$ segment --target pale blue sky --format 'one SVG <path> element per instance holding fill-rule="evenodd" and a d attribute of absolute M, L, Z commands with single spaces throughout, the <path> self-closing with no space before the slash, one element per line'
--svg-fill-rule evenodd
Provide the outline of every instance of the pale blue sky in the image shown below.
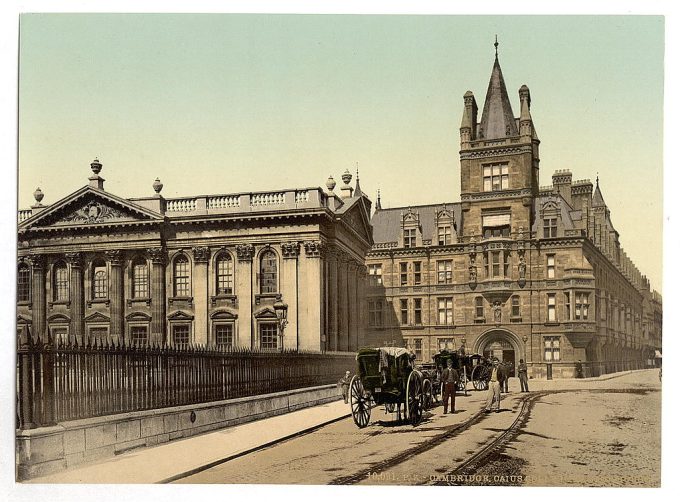
<path fill-rule="evenodd" d="M 531 88 L 532 113 L 541 142 L 541 185 L 548 185 L 553 170 L 570 168 L 575 179 L 600 177 L 601 188 L 626 251 L 657 288 L 661 287 L 663 88 L 664 26 L 662 17 L 490 16 L 145 15 L 23 14 L 20 27 L 19 207 L 30 206 L 36 185 L 45 192 L 45 202 L 50 204 L 87 183 L 91 159 L 100 156 L 107 190 L 123 197 L 152 195 L 151 183 L 160 176 L 165 196 L 219 193 L 323 185 L 329 173 L 336 177 L 359 161 L 362 187 L 373 198 L 380 187 L 384 207 L 459 200 L 459 129 L 464 91 L 473 90 L 481 108 L 493 61 L 493 36 L 498 33 L 500 61 L 516 117 L 519 112 L 517 89 L 524 83 Z"/>

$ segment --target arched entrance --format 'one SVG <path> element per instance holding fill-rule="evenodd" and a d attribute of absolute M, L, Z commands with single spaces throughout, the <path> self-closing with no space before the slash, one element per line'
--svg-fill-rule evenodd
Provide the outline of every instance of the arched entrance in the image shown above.
<path fill-rule="evenodd" d="M 484 333 L 477 338 L 474 347 L 474 351 L 483 355 L 488 358 L 495 357 L 501 361 L 507 363 L 511 363 L 510 376 L 516 376 L 516 369 L 519 363 L 519 359 L 524 357 L 524 350 L 518 337 L 513 333 L 509 331 L 501 329 L 494 329 Z"/>

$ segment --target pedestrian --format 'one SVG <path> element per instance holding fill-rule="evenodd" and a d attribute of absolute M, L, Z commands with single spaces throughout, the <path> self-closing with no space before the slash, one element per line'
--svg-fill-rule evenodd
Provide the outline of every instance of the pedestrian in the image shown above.
<path fill-rule="evenodd" d="M 520 359 L 518 370 L 518 374 L 520 382 L 521 388 L 521 392 L 529 392 L 528 386 L 527 371 L 527 366 L 523 359 Z"/>
<path fill-rule="evenodd" d="M 485 413 L 490 413 L 495 403 L 496 405 L 496 413 L 500 412 L 500 405 L 501 397 L 499 377 L 499 363 L 498 359 L 494 359 L 492 365 L 493 365 L 488 389 L 487 399 L 485 407 Z"/>
<path fill-rule="evenodd" d="M 455 395 L 459 379 L 459 375 L 456 369 L 453 368 L 453 361 L 449 358 L 447 361 L 447 367 L 442 374 L 442 392 L 443 398 L 444 414 L 447 414 L 449 397 L 451 398 L 451 414 L 455 413 Z"/>
<path fill-rule="evenodd" d="M 338 384 L 341 388 L 344 401 L 347 405 L 349 396 L 349 388 L 351 379 L 349 369 L 345 373 L 344 377 L 339 380 Z"/>
<path fill-rule="evenodd" d="M 504 362 L 499 364 L 498 371 L 498 379 L 500 384 L 501 392 L 508 393 L 508 386 L 509 372 L 507 363 Z"/>

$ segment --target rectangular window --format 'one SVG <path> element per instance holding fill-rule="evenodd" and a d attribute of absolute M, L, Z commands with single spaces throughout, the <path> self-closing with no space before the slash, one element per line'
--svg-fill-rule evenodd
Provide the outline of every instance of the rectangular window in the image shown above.
<path fill-rule="evenodd" d="M 400 308 L 401 324 L 404 325 L 408 325 L 408 300 L 406 299 L 401 299 L 400 302 Z"/>
<path fill-rule="evenodd" d="M 408 264 L 404 262 L 400 263 L 400 285 L 403 286 L 407 286 L 408 282 L 407 265 Z"/>
<path fill-rule="evenodd" d="M 567 321 L 572 319 L 571 308 L 571 300 L 569 291 L 564 293 L 565 297 L 565 311 Z"/>
<path fill-rule="evenodd" d="M 492 251 L 491 254 L 492 271 L 491 278 L 501 277 L 501 251 Z"/>
<path fill-rule="evenodd" d="M 234 325 L 230 323 L 221 323 L 215 325 L 215 343 L 218 348 L 223 349 L 230 349 L 233 345 L 233 339 Z"/>
<path fill-rule="evenodd" d="M 544 337 L 544 361 L 560 361 L 560 337 Z"/>
<path fill-rule="evenodd" d="M 369 284 L 372 286 L 378 286 L 382 285 L 382 264 L 369 264 L 368 266 Z"/>
<path fill-rule="evenodd" d="M 422 324 L 422 299 L 420 298 L 415 298 L 414 301 L 414 322 L 417 326 Z"/>
<path fill-rule="evenodd" d="M 68 300 L 69 296 L 69 289 L 68 270 L 65 264 L 61 264 L 60 266 L 56 267 L 54 277 L 55 275 L 55 295 L 54 297 L 55 301 L 64 301 Z"/>
<path fill-rule="evenodd" d="M 437 261 L 437 270 L 438 284 L 452 284 L 452 260 L 447 260 L 445 261 Z"/>
<path fill-rule="evenodd" d="M 581 319 L 586 320 L 588 319 L 589 297 L 589 293 L 578 292 L 580 293 L 576 293 L 576 302 L 575 319 Z"/>
<path fill-rule="evenodd" d="M 173 325 L 172 328 L 173 341 L 176 347 L 182 349 L 188 347 L 189 343 L 189 335 L 190 329 L 189 325 L 182 324 L 180 325 Z"/>
<path fill-rule="evenodd" d="M 475 298 L 475 317 L 478 319 L 483 319 L 484 317 L 484 312 L 483 297 L 479 296 Z"/>
<path fill-rule="evenodd" d="M 232 294 L 233 290 L 233 263 L 231 259 L 223 255 L 223 256 L 218 259 L 216 263 L 217 267 L 217 294 Z"/>
<path fill-rule="evenodd" d="M 413 277 L 414 281 L 413 284 L 416 285 L 420 285 L 422 281 L 421 264 L 421 262 L 414 262 L 413 265 Z"/>
<path fill-rule="evenodd" d="M 492 191 L 505 190 L 509 188 L 509 183 L 508 164 L 495 164 L 491 165 L 483 166 L 483 187 L 484 191 Z"/>
<path fill-rule="evenodd" d="M 17 282 L 17 300 L 20 302 L 30 302 L 30 271 L 29 267 L 25 265 L 21 265 L 18 269 Z"/>
<path fill-rule="evenodd" d="M 132 344 L 137 345 L 146 345 L 148 341 L 148 335 L 146 326 L 130 326 L 130 340 Z"/>
<path fill-rule="evenodd" d="M 412 248 L 416 246 L 416 230 L 415 228 L 412 228 L 408 229 L 404 229 L 404 247 L 407 248 Z"/>
<path fill-rule="evenodd" d="M 555 256 L 554 254 L 550 254 L 548 255 L 547 256 L 547 279 L 551 279 L 555 278 Z"/>
<path fill-rule="evenodd" d="M 101 342 L 105 341 L 108 337 L 108 328 L 104 327 L 89 327 L 88 334 L 91 342 Z"/>
<path fill-rule="evenodd" d="M 502 226 L 484 227 L 483 232 L 483 239 L 496 238 L 508 238 L 510 235 L 510 225 L 504 225 Z"/>
<path fill-rule="evenodd" d="M 520 300 L 519 296 L 515 295 L 512 297 L 511 310 L 511 316 L 514 317 L 520 317 L 521 312 L 520 311 Z"/>
<path fill-rule="evenodd" d="M 149 298 L 148 266 L 144 260 L 133 265 L 133 298 Z"/>
<path fill-rule="evenodd" d="M 374 327 L 382 327 L 383 323 L 383 306 L 382 301 L 378 300 L 368 300 L 369 326 Z"/>
<path fill-rule="evenodd" d="M 417 360 L 422 360 L 422 340 L 421 338 L 418 338 L 414 339 L 414 350 L 416 357 Z"/>
<path fill-rule="evenodd" d="M 547 296 L 547 320 L 550 322 L 555 322 L 557 318 L 556 317 L 556 295 L 553 293 L 549 293 Z"/>
<path fill-rule="evenodd" d="M 545 238 L 557 237 L 557 218 L 544 218 L 543 222 L 544 234 Z"/>
<path fill-rule="evenodd" d="M 277 340 L 278 338 L 277 325 L 274 323 L 262 323 L 259 325 L 260 343 L 260 348 L 264 350 L 276 350 L 278 346 Z"/>
<path fill-rule="evenodd" d="M 438 324 L 443 325 L 453 325 L 453 298 L 438 298 Z"/>
<path fill-rule="evenodd" d="M 175 260 L 175 265 L 174 269 L 175 277 L 175 296 L 180 297 L 186 297 L 190 296 L 189 266 L 188 259 L 181 257 Z"/>
<path fill-rule="evenodd" d="M 451 227 L 447 225 L 445 226 L 438 226 L 438 245 L 447 245 L 451 244 Z"/>
<path fill-rule="evenodd" d="M 52 338 L 55 343 L 60 341 L 65 343 L 68 342 L 68 328 L 64 326 L 65 327 L 51 327 L 50 330 Z"/>
<path fill-rule="evenodd" d="M 439 338 L 438 341 L 438 345 L 440 350 L 453 350 L 455 349 L 454 340 L 453 338 Z"/>

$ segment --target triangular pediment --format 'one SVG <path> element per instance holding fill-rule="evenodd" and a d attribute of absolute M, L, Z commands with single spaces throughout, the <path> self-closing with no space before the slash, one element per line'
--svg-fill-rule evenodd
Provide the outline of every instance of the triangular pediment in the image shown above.
<path fill-rule="evenodd" d="M 159 214 L 104 191 L 90 186 L 86 186 L 64 198 L 22 222 L 19 226 L 19 231 L 81 227 L 92 227 L 125 224 L 151 223 L 163 220 L 163 216 Z"/>
<path fill-rule="evenodd" d="M 361 197 L 349 208 L 342 214 L 341 219 L 364 239 L 372 245 L 373 243 L 373 230 L 370 222 L 369 209 L 363 197 Z"/>
<path fill-rule="evenodd" d="M 258 311 L 254 314 L 254 317 L 258 319 L 277 319 L 276 313 L 275 312 L 272 308 L 268 307 L 264 307 Z"/>
<path fill-rule="evenodd" d="M 167 316 L 168 320 L 175 320 L 173 321 L 182 320 L 193 320 L 194 316 L 189 314 L 182 311 L 175 311 Z"/>
<path fill-rule="evenodd" d="M 98 312 L 94 312 L 94 313 L 84 318 L 85 323 L 106 323 L 110 322 L 110 318 L 107 316 L 103 314 Z"/>

